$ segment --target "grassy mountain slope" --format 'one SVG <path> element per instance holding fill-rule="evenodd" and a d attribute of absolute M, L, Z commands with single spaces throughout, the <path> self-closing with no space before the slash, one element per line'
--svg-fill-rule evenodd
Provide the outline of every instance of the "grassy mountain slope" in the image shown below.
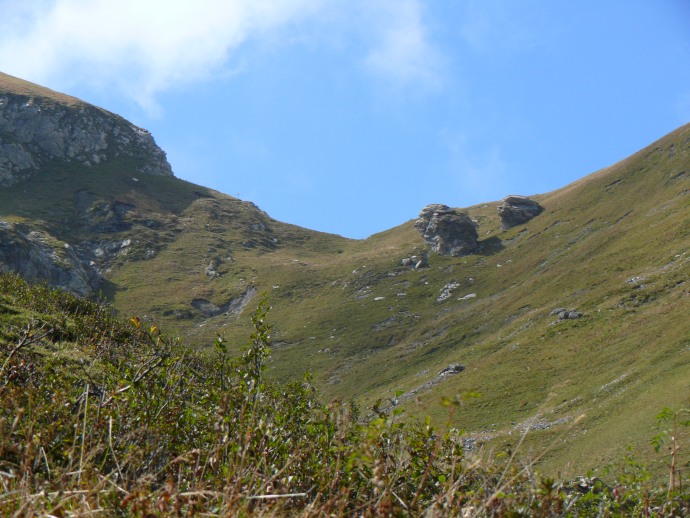
<path fill-rule="evenodd" d="M 293 379 L 310 369 L 327 397 L 355 398 L 366 405 L 404 391 L 398 402 L 411 413 L 431 416 L 442 424 L 447 414 L 440 398 L 477 390 L 483 396 L 464 404 L 452 423 L 490 444 L 515 443 L 525 426 L 535 427 L 523 447 L 539 452 L 554 439 L 558 441 L 543 458 L 546 465 L 568 475 L 620 458 L 628 442 L 644 455 L 655 429 L 653 416 L 664 405 L 679 406 L 690 394 L 690 290 L 687 277 L 690 270 L 690 126 L 685 126 L 627 159 L 557 191 L 534 197 L 546 210 L 528 223 L 502 232 L 494 202 L 465 209 L 477 221 L 482 249 L 461 259 L 429 255 L 429 266 L 418 270 L 403 267 L 400 259 L 425 252 L 425 244 L 411 222 L 361 241 L 316 232 L 275 221 L 252 204 L 170 177 L 132 176 L 132 165 L 122 158 L 88 168 L 57 163 L 23 184 L 0 190 L 0 218 L 43 230 L 55 238 L 57 250 L 65 243 L 89 251 L 105 280 L 100 287 L 113 306 L 126 316 L 137 315 L 183 337 L 186 343 L 205 351 L 219 332 L 231 343 L 242 344 L 251 328 L 247 315 L 262 292 L 269 292 L 274 345 L 268 374 L 277 379 Z M 555 308 L 579 311 L 581 319 L 559 321 Z M 439 377 L 440 371 L 451 364 L 463 364 L 464 371 Z M 450 283 L 452 297 L 436 300 Z M 119 216 L 118 226 L 101 224 Z"/>
<path fill-rule="evenodd" d="M 51 100 L 54 102 L 70 106 L 81 105 L 86 103 L 76 98 L 41 86 L 0 72 L 0 91 L 14 94 L 41 98 Z"/>

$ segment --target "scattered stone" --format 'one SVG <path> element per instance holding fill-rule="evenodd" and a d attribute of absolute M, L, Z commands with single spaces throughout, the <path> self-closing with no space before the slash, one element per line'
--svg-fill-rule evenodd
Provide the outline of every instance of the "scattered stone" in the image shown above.
<path fill-rule="evenodd" d="M 219 267 L 222 262 L 220 258 L 216 257 L 211 260 L 209 264 L 205 269 L 206 275 L 210 277 L 220 277 L 220 273 L 217 272 L 217 268 Z"/>
<path fill-rule="evenodd" d="M 466 213 L 458 211 L 442 204 L 432 204 L 423 208 L 415 225 L 426 242 L 434 252 L 440 255 L 445 255 L 457 257 L 471 253 L 479 248 L 477 231 L 475 224 Z"/>
<path fill-rule="evenodd" d="M 501 220 L 501 228 L 505 230 L 524 223 L 532 219 L 544 210 L 537 202 L 527 197 L 518 195 L 509 195 L 503 199 L 497 208 L 499 216 Z"/>
<path fill-rule="evenodd" d="M 385 299 L 385 297 L 381 296 L 377 297 L 376 298 L 375 296 L 374 301 L 381 301 Z"/>
<path fill-rule="evenodd" d="M 402 266 L 414 269 L 419 269 L 428 266 L 428 257 L 424 254 L 420 256 L 415 255 L 408 257 L 402 259 L 401 262 Z"/>
<path fill-rule="evenodd" d="M 475 293 L 470 293 L 458 299 L 459 300 L 468 300 L 476 297 L 478 295 Z"/>
<path fill-rule="evenodd" d="M 437 302 L 441 302 L 448 299 L 452 296 L 452 291 L 460 286 L 456 281 L 452 281 L 446 285 L 441 289 L 441 293 L 436 299 Z"/>

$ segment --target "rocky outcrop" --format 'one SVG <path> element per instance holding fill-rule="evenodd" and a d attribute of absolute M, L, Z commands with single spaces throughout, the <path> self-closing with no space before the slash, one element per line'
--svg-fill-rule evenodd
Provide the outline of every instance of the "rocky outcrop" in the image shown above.
<path fill-rule="evenodd" d="M 239 296 L 230 299 L 225 303 L 219 306 L 203 298 L 196 298 L 191 301 L 191 305 L 205 318 L 211 318 L 222 314 L 231 315 L 237 315 L 241 313 L 244 308 L 252 299 L 258 291 L 256 287 L 252 286 Z"/>
<path fill-rule="evenodd" d="M 134 207 L 133 205 L 116 201 L 112 202 L 103 199 L 85 190 L 81 190 L 76 193 L 75 202 L 81 213 L 81 220 L 85 228 L 91 232 L 104 233 L 120 232 L 131 228 L 131 223 L 126 221 L 125 217 Z"/>
<path fill-rule="evenodd" d="M 0 187 L 7 187 L 20 182 L 37 173 L 42 166 L 55 161 L 74 163 L 87 167 L 119 157 L 128 158 L 132 174 L 173 175 L 164 151 L 158 147 L 149 132 L 135 126 L 117 115 L 84 103 L 64 104 L 47 97 L 17 94 L 7 90 L 0 82 Z"/>
<path fill-rule="evenodd" d="M 428 258 L 426 253 L 420 256 L 414 255 L 406 257 L 401 260 L 401 266 L 412 269 L 419 269 L 428 266 Z"/>
<path fill-rule="evenodd" d="M 28 280 L 44 281 L 51 286 L 62 288 L 82 296 L 92 293 L 97 286 L 100 280 L 99 276 L 70 244 L 62 242 L 47 233 L 25 228 L 21 225 L 0 221 L 0 272 L 16 272 Z"/>
<path fill-rule="evenodd" d="M 474 223 L 466 213 L 458 211 L 442 204 L 432 204 L 423 208 L 415 225 L 424 239 L 433 251 L 440 255 L 447 255 L 457 257 L 471 253 L 479 248 L 477 231 Z"/>
<path fill-rule="evenodd" d="M 537 202 L 527 197 L 518 195 L 510 195 L 503 199 L 497 208 L 499 216 L 501 220 L 501 228 L 505 230 L 528 221 L 541 213 L 544 209 Z"/>
<path fill-rule="evenodd" d="M 550 314 L 552 316 L 557 316 L 559 320 L 573 320 L 578 319 L 582 317 L 582 313 L 575 310 L 568 310 L 565 308 L 560 307 L 553 310 Z"/>
<path fill-rule="evenodd" d="M 451 297 L 454 290 L 460 286 L 456 281 L 452 281 L 447 284 L 441 289 L 441 293 L 436 299 L 437 302 L 441 302 L 446 300 Z"/>
<path fill-rule="evenodd" d="M 459 364 L 455 363 L 457 364 L 451 364 L 445 368 L 440 371 L 438 375 L 439 377 L 444 376 L 455 374 L 462 372 L 465 368 L 463 365 Z"/>

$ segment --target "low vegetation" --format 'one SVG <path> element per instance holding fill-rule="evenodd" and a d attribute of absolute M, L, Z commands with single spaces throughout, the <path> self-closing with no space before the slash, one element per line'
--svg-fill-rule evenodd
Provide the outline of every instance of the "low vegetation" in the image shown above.
<path fill-rule="evenodd" d="M 266 320 L 268 306 L 265 297 L 252 316 L 253 332 L 240 357 L 232 357 L 223 336 L 217 336 L 213 355 L 201 355 L 136 317 L 128 321 L 116 318 L 106 307 L 41 285 L 29 285 L 15 275 L 1 275 L 0 282 L 0 513 L 4 516 L 63 516 L 86 515 L 129 516 L 259 516 L 263 515 L 538 516 L 685 515 L 690 513 L 687 475 L 677 453 L 687 441 L 688 410 L 665 410 L 658 416 L 662 427 L 653 444 L 667 457 L 669 480 L 654 479 L 631 452 L 605 481 L 591 476 L 564 481 L 537 473 L 534 463 L 522 457 L 521 441 L 510 451 L 469 451 L 461 430 L 448 426 L 436 428 L 428 421 L 408 418 L 390 401 L 365 410 L 343 401 L 322 402 L 308 375 L 298 382 L 283 384 L 268 381 L 263 374 L 270 351 L 270 328 Z M 450 424 L 461 420 L 463 399 L 474 394 L 445 399 Z"/>

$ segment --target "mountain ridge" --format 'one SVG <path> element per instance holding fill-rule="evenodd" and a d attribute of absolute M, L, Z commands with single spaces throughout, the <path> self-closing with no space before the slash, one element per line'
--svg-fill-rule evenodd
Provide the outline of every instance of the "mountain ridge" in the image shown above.
<path fill-rule="evenodd" d="M 293 379 L 310 369 L 327 397 L 354 398 L 364 405 L 395 398 L 409 412 L 444 422 L 447 413 L 439 400 L 467 392 L 481 392 L 483 397 L 465 404 L 453 423 L 490 446 L 510 442 L 521 426 L 533 429 L 526 443 L 535 447 L 560 439 L 544 458 L 545 465 L 574 473 L 620 456 L 626 441 L 643 449 L 653 430 L 652 416 L 664 405 L 680 405 L 690 392 L 687 375 L 690 366 L 690 332 L 682 317 L 690 308 L 688 273 L 690 269 L 690 125 L 685 125 L 635 154 L 553 192 L 531 196 L 544 210 L 531 220 L 503 230 L 496 201 L 461 209 L 478 227 L 478 248 L 461 257 L 435 255 L 415 226 L 414 219 L 363 240 L 353 240 L 278 222 L 252 204 L 167 175 L 138 175 L 135 163 L 121 154 L 93 164 L 57 160 L 43 163 L 37 172 L 0 191 L 0 265 L 7 269 L 9 250 L 43 250 L 44 264 L 63 262 L 60 276 L 85 270 L 85 294 L 99 289 L 113 307 L 126 315 L 135 315 L 179 334 L 190 346 L 209 351 L 218 332 L 230 343 L 243 343 L 249 328 L 243 308 L 253 306 L 259 293 L 267 292 L 272 305 L 273 350 L 268 373 L 278 379 Z M 419 266 L 410 257 L 427 257 Z"/>

